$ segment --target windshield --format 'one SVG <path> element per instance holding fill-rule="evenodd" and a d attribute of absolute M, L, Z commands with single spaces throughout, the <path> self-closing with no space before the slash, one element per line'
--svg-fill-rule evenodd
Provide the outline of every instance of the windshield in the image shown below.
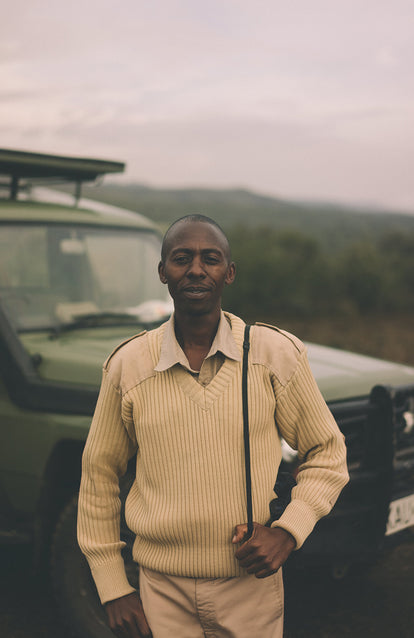
<path fill-rule="evenodd" d="M 84 315 L 127 314 L 149 322 L 164 318 L 170 310 L 167 289 L 159 281 L 157 267 L 160 255 L 160 241 L 156 233 L 131 229 L 104 229 L 69 225 L 35 224 L 16 225 L 2 224 L 0 228 L 0 298 L 2 306 L 17 330 L 37 330 L 67 324 Z"/>

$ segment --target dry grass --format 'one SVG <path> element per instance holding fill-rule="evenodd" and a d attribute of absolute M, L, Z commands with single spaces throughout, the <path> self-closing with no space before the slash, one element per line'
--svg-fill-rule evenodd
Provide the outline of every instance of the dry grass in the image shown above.
<path fill-rule="evenodd" d="M 303 320 L 295 318 L 279 320 L 268 317 L 265 321 L 286 329 L 305 341 L 317 343 L 360 353 L 384 359 L 414 366 L 414 323 L 412 315 L 394 316 L 373 316 L 345 318 L 340 317 L 307 319 Z"/>

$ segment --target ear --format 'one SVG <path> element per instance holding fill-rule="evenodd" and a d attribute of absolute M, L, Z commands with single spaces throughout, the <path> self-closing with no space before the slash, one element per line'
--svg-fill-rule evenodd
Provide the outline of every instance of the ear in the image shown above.
<path fill-rule="evenodd" d="M 160 280 L 164 285 L 165 283 L 166 285 L 167 281 L 165 274 L 165 270 L 164 265 L 162 261 L 160 261 L 158 265 L 158 272 Z"/>
<path fill-rule="evenodd" d="M 234 262 L 231 262 L 228 267 L 225 279 L 225 284 L 230 285 L 234 281 L 236 273 L 236 267 Z"/>

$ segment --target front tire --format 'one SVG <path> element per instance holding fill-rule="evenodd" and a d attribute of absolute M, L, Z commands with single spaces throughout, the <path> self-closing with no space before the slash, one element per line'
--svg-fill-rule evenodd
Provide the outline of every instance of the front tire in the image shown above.
<path fill-rule="evenodd" d="M 62 511 L 53 535 L 51 550 L 51 582 L 55 598 L 69 636 L 73 638 L 115 638 L 107 624 L 106 613 L 100 602 L 87 562 L 80 549 L 77 542 L 77 507 L 78 499 L 75 495 Z M 123 532 L 120 537 L 127 543 L 124 554 L 127 574 L 132 586 L 138 588 L 138 567 L 132 560 L 132 533 L 122 524 Z"/>

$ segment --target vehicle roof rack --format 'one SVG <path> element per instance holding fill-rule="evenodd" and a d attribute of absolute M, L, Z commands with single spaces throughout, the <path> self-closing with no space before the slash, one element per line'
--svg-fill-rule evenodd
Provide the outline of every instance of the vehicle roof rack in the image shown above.
<path fill-rule="evenodd" d="M 10 176 L 10 181 L 6 184 L 0 184 L 9 188 L 10 199 L 15 200 L 22 185 L 21 180 L 40 180 L 44 179 L 51 180 L 71 181 L 76 183 L 76 191 L 75 196 L 76 202 L 80 199 L 82 182 L 93 181 L 104 174 L 124 172 L 125 164 L 120 162 L 83 158 L 36 153 L 5 149 L 0 149 L 0 175 Z"/>

